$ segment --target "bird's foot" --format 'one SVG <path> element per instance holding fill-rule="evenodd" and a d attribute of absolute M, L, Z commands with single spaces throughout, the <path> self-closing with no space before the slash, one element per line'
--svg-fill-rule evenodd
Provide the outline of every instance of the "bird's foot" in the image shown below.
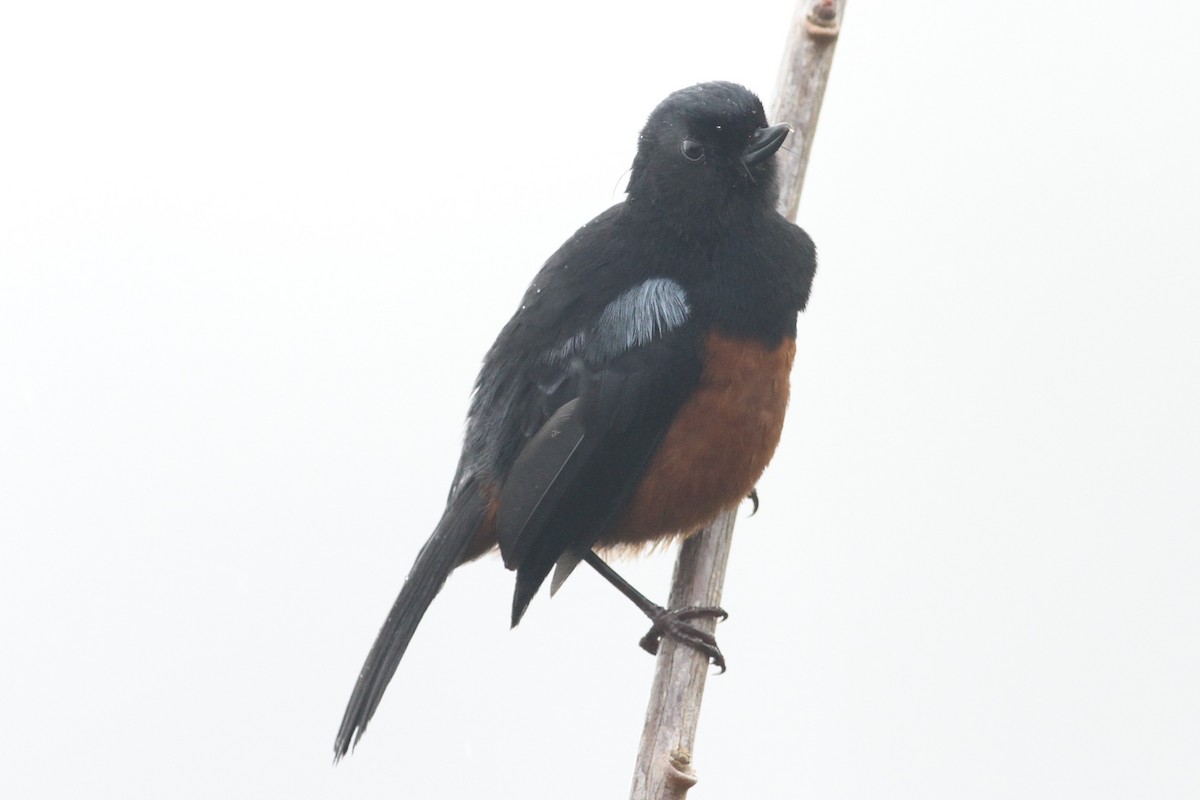
<path fill-rule="evenodd" d="M 752 516 L 758 512 L 760 504 L 757 489 L 755 486 L 747 497 L 754 504 L 750 515 Z"/>
<path fill-rule="evenodd" d="M 688 620 L 703 618 L 713 618 L 720 622 L 728 617 L 727 611 L 719 607 L 703 607 L 693 606 L 674 610 L 659 608 L 651 617 L 653 624 L 650 630 L 640 641 L 640 646 L 652 655 L 657 654 L 662 637 L 669 637 L 707 656 L 711 663 L 719 668 L 722 673 L 726 670 L 725 660 L 713 634 L 688 624 Z"/>

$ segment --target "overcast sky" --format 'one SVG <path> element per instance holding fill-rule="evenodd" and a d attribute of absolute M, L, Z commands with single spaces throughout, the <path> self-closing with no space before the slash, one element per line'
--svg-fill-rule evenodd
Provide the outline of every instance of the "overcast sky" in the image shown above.
<path fill-rule="evenodd" d="M 789 0 L 673 3 L 239 3 L 9 3 L 0 14 L 0 791 L 4 797 L 607 798 L 626 797 L 654 661 L 635 646 L 646 621 L 595 575 L 579 571 L 553 600 L 540 594 L 517 631 L 507 629 L 512 576 L 492 557 L 457 572 L 430 611 L 357 753 L 333 769 L 331 742 L 359 666 L 415 554 L 441 511 L 478 362 L 541 262 L 579 226 L 617 200 L 644 117 L 670 91 L 706 79 L 738 80 L 770 101 L 792 7 Z M 704 798 L 1192 798 L 1200 796 L 1200 354 L 1200 145 L 1200 5 L 1182 2 L 854 3 L 847 10 L 798 220 L 817 241 L 821 264 L 800 330 L 791 412 L 777 457 L 759 487 L 763 510 L 738 524 L 719 635 L 730 671 L 709 681 L 695 757 Z M 665 600 L 673 557 L 668 552 L 620 567 L 644 592 Z"/>

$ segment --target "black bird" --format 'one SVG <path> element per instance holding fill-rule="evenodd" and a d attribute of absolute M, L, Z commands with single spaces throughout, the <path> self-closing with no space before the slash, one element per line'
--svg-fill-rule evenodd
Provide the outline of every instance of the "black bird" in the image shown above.
<path fill-rule="evenodd" d="M 686 623 L 697 615 L 725 616 L 720 609 L 665 611 L 637 593 L 599 558 L 596 549 L 634 546 L 689 535 L 752 493 L 779 440 L 788 398 L 798 312 L 805 308 L 816 265 L 814 245 L 804 232 L 778 214 L 774 156 L 791 129 L 785 124 L 769 126 L 760 100 L 746 88 L 727 82 L 709 82 L 674 92 L 654 109 L 640 135 L 625 199 L 582 227 L 546 262 L 485 358 L 470 406 L 464 446 L 443 517 L 423 546 L 360 673 L 335 742 L 335 760 L 345 755 L 365 730 L 423 615 L 453 569 L 499 546 L 506 567 L 517 572 L 511 622 L 515 626 L 553 568 L 553 591 L 583 559 L 635 600 L 655 624 L 641 644 L 653 653 L 662 635 L 676 637 L 705 653 L 722 669 L 725 663 L 713 636 Z"/>

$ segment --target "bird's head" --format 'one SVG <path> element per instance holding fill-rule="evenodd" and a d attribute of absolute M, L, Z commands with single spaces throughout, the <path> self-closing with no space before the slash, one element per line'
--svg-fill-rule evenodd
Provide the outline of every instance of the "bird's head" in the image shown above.
<path fill-rule="evenodd" d="M 651 213 L 685 216 L 713 224 L 737 210 L 774 206 L 777 195 L 774 155 L 792 128 L 785 124 L 769 126 L 760 99 L 744 87 L 728 82 L 701 83 L 672 93 L 654 109 L 640 135 L 628 188 L 630 204 Z"/>

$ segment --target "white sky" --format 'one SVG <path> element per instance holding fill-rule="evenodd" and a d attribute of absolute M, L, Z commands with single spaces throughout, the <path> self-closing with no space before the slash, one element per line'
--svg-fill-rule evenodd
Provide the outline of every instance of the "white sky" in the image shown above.
<path fill-rule="evenodd" d="M 636 646 L 646 622 L 597 577 L 580 571 L 553 601 L 540 595 L 519 630 L 506 629 L 512 577 L 492 558 L 459 571 L 430 612 L 358 753 L 331 768 L 331 742 L 359 666 L 413 557 L 438 515 L 455 461 L 467 396 L 480 358 L 542 260 L 578 226 L 613 202 L 644 117 L 667 92 L 704 79 L 740 80 L 771 101 L 790 2 L 530 4 L 240 3 L 11 3 L 0 12 L 0 765 L 3 797 L 606 798 L 626 796 L 653 664 Z M 791 414 L 776 461 L 760 485 L 763 511 L 738 527 L 720 635 L 731 669 L 709 683 L 696 756 L 703 798 L 1192 798 L 1200 796 L 1199 285 L 1200 6 L 1186 2 L 854 3 L 839 44 L 800 214 L 822 257 L 809 312 L 802 317 Z M 671 555 L 621 567 L 646 593 L 665 599 Z"/>

